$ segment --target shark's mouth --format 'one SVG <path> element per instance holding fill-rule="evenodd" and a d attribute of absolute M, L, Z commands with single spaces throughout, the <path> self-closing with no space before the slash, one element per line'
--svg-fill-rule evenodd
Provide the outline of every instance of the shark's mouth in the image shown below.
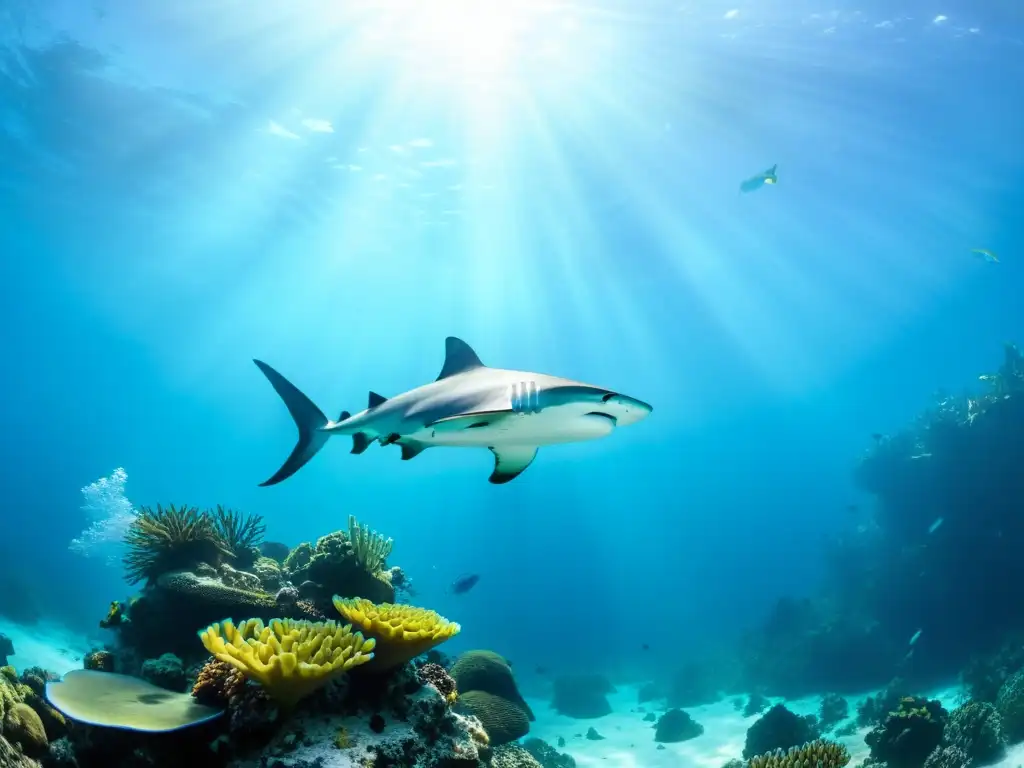
<path fill-rule="evenodd" d="M 617 421 L 616 417 L 606 413 L 598 412 L 590 412 L 586 414 L 586 416 L 599 417 L 607 419 L 614 425 L 617 425 Z"/>

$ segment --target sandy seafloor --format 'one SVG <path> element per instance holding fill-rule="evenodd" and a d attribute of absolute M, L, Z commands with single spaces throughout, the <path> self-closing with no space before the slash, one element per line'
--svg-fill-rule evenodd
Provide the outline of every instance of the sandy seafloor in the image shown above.
<path fill-rule="evenodd" d="M 526 697 L 537 719 L 531 726 L 530 736 L 541 738 L 557 748 L 557 739 L 562 736 L 567 744 L 558 751 L 569 753 L 580 768 L 719 768 L 731 758 L 741 758 L 747 730 L 759 716 L 745 718 L 733 706 L 734 695 L 715 703 L 686 709 L 693 719 L 704 727 L 704 734 L 684 742 L 664 745 L 665 749 L 659 750 L 654 738 L 653 723 L 644 722 L 640 706 L 659 714 L 665 709 L 656 702 L 637 705 L 637 686 L 620 685 L 608 698 L 613 710 L 611 714 L 598 719 L 578 720 L 557 714 L 544 699 Z M 865 728 L 848 737 L 835 739 L 847 745 L 852 758 L 849 766 L 859 765 L 870 753 L 863 739 L 869 729 Z M 801 715 L 818 713 L 821 697 L 817 696 L 791 700 L 771 698 L 771 704 L 784 702 L 790 710 Z M 1005 758 L 994 765 L 1000 768 L 1020 768 L 1024 763 L 1024 743 L 1009 748 Z M 938 698 L 948 710 L 955 708 L 960 690 L 955 687 L 926 692 L 930 698 Z M 873 690 L 860 695 L 847 697 L 851 715 L 855 716 L 857 707 Z M 605 739 L 598 741 L 586 740 L 585 735 L 591 726 Z"/>
<path fill-rule="evenodd" d="M 745 718 L 733 706 L 734 695 L 713 704 L 693 707 L 686 710 L 704 729 L 702 736 L 683 742 L 666 745 L 659 751 L 652 723 L 643 721 L 644 713 L 652 711 L 659 715 L 664 709 L 657 701 L 637 705 L 638 685 L 620 685 L 608 696 L 613 712 L 605 717 L 588 720 L 578 720 L 560 715 L 551 709 L 548 699 L 525 696 L 536 716 L 528 736 L 542 738 L 556 748 L 559 736 L 565 739 L 565 746 L 558 750 L 572 756 L 580 768 L 720 768 L 729 759 L 741 757 L 746 731 L 758 716 Z M 8 661 L 19 671 L 35 665 L 62 675 L 73 669 L 80 669 L 91 641 L 54 624 L 42 623 L 27 628 L 0 619 L 0 631 L 12 640 L 16 652 Z M 869 754 L 863 737 L 868 729 L 861 729 L 852 736 L 838 739 L 848 746 L 852 759 L 850 765 L 855 767 Z M 820 696 L 791 700 L 771 698 L 771 704 L 782 702 L 796 714 L 818 714 Z M 1011 747 L 995 768 L 1018 768 L 1024 764 L 1024 747 L 1023 743 Z M 953 687 L 926 692 L 930 698 L 937 698 L 950 710 L 956 706 L 960 689 Z M 848 697 L 851 714 L 855 714 L 857 705 L 874 690 Z M 604 739 L 595 741 L 586 739 L 585 735 L 592 726 Z"/>

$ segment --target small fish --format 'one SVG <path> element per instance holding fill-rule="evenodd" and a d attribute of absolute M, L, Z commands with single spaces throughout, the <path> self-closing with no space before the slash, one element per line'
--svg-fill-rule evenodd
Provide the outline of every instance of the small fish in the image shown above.
<path fill-rule="evenodd" d="M 908 644 L 909 645 L 913 646 L 922 634 L 923 630 L 919 628 L 914 634 L 911 638 Z"/>
<path fill-rule="evenodd" d="M 945 518 L 939 517 L 929 526 L 928 530 L 928 534 L 932 534 L 936 532 L 941 526 Z"/>
<path fill-rule="evenodd" d="M 990 250 L 977 248 L 972 248 L 971 253 L 977 258 L 987 263 L 1000 263 L 998 257 L 992 252 Z"/>
<path fill-rule="evenodd" d="M 740 193 L 747 193 L 755 191 L 766 185 L 774 185 L 778 183 L 777 172 L 777 163 L 769 169 L 761 173 L 747 179 L 740 184 Z"/>
<path fill-rule="evenodd" d="M 450 585 L 448 592 L 455 594 L 464 594 L 468 592 L 477 584 L 480 579 L 480 574 L 466 574 L 459 577 Z"/>
<path fill-rule="evenodd" d="M 880 442 L 884 437 L 884 435 L 880 433 L 872 433 L 871 438 L 877 442 Z"/>
<path fill-rule="evenodd" d="M 641 645 L 641 647 L 643 651 L 647 651 L 651 649 L 650 648 L 649 644 L 645 643 Z"/>

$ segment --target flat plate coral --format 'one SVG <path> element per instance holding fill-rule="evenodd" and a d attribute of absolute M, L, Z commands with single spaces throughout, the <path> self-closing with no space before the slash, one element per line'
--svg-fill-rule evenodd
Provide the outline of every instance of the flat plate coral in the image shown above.
<path fill-rule="evenodd" d="M 185 728 L 211 720 L 223 713 L 219 710 L 200 705 L 188 694 L 171 692 L 134 677 L 90 670 L 73 670 L 65 675 L 63 681 L 46 683 L 46 697 L 53 706 L 72 719 L 88 724 L 146 732 L 168 732 Z"/>

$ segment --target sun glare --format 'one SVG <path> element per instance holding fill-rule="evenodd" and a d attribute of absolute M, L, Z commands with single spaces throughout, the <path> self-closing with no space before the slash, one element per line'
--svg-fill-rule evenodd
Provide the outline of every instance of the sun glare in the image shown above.
<path fill-rule="evenodd" d="M 538 0 L 519 0 L 515 2 L 500 0 L 435 0 L 427 4 L 414 0 L 387 0 L 372 5 L 366 36 L 389 48 L 388 53 L 399 57 L 417 74 L 443 78 L 453 82 L 479 83 L 522 74 L 532 64 L 551 52 L 552 36 L 565 30 L 562 9 L 551 3 Z"/>

